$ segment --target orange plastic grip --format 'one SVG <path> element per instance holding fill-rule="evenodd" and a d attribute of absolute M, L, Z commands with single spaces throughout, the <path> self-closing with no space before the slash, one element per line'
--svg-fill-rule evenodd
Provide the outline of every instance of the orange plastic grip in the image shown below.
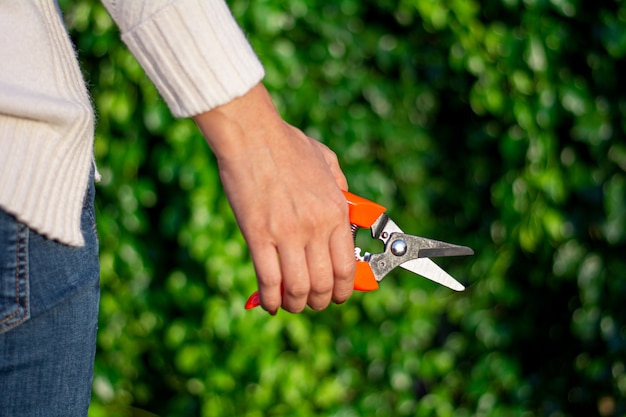
<path fill-rule="evenodd" d="M 370 228 L 375 221 L 386 211 L 386 208 L 378 204 L 366 199 L 346 191 L 343 192 L 349 206 L 349 218 L 351 223 L 363 228 Z"/>
<path fill-rule="evenodd" d="M 343 192 L 349 207 L 349 217 L 350 223 L 359 227 L 369 229 L 378 218 L 386 211 L 385 207 L 366 199 L 346 191 Z M 356 271 L 354 281 L 354 289 L 360 291 L 372 291 L 378 289 L 378 283 L 368 262 L 358 261 L 356 265 Z"/>
<path fill-rule="evenodd" d="M 245 305 L 245 310 L 249 310 L 256 307 L 260 305 L 260 297 L 258 291 L 255 291 L 248 299 Z"/>
<path fill-rule="evenodd" d="M 369 263 L 362 261 L 357 261 L 356 266 L 356 270 L 354 282 L 354 290 L 366 292 L 375 290 L 379 287 Z"/>

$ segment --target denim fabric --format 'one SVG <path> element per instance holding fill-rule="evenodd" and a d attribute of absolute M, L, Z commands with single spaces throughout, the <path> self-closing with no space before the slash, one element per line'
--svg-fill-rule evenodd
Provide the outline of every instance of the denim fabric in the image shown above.
<path fill-rule="evenodd" d="M 86 242 L 84 247 L 71 247 L 45 238 L 15 219 L 12 215 L 0 210 L 0 415 L 4 417 L 59 416 L 86 416 L 90 398 L 96 337 L 99 294 L 98 240 L 95 227 L 93 203 L 94 195 L 93 181 L 91 180 L 82 215 L 82 231 Z"/>

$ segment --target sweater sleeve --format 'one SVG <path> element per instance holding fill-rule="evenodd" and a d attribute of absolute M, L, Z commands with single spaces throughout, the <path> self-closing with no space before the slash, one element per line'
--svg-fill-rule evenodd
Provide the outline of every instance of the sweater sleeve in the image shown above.
<path fill-rule="evenodd" d="M 244 94 L 261 81 L 264 75 L 263 67 L 235 20 L 224 0 L 101 0 L 120 29 L 123 40 L 157 88 L 175 117 L 189 117 L 212 109 Z"/>

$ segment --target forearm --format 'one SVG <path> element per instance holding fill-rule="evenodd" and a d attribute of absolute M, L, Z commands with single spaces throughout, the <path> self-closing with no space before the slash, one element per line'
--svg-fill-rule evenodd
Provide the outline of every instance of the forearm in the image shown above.
<path fill-rule="evenodd" d="M 235 99 L 210 111 L 192 117 L 202 132 L 206 140 L 218 159 L 239 157 L 243 154 L 262 147 L 271 146 L 276 139 L 276 129 L 285 129 L 285 123 L 276 110 L 269 94 L 263 85 L 259 83 L 243 96 Z"/>

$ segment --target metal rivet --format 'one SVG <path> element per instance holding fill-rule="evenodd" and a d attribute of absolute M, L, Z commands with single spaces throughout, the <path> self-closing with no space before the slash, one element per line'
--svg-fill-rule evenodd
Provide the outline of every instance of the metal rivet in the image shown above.
<path fill-rule="evenodd" d="M 405 241 L 401 239 L 397 239 L 399 240 L 394 241 L 391 246 L 391 252 L 396 256 L 403 256 L 407 251 L 407 245 Z"/>

